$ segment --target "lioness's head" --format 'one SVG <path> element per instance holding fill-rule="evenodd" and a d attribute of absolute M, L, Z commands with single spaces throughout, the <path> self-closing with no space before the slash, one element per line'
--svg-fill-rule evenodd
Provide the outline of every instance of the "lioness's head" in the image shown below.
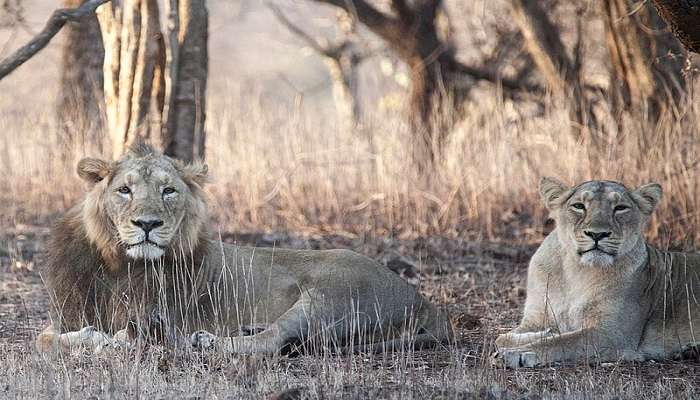
<path fill-rule="evenodd" d="M 621 183 L 609 181 L 588 181 L 574 187 L 569 187 L 554 178 L 543 178 L 540 183 L 540 196 L 556 221 L 559 240 L 567 251 L 575 252 L 575 256 L 579 257 L 582 264 L 597 266 L 610 266 L 620 257 L 626 254 L 643 240 L 643 228 L 650 215 L 662 197 L 662 187 L 656 183 L 646 184 L 634 190 L 629 190 Z"/>
<path fill-rule="evenodd" d="M 91 188 L 84 200 L 81 217 L 89 240 L 97 245 L 102 252 L 115 256 L 126 254 L 129 258 L 150 260 L 162 257 L 168 250 L 181 251 L 187 254 L 197 245 L 199 235 L 206 218 L 206 207 L 201 187 L 206 178 L 207 165 L 198 163 L 186 164 L 158 153 L 148 145 L 139 144 L 134 146 L 119 160 L 110 162 L 94 158 L 81 159 L 77 167 L 79 177 L 90 183 Z"/>

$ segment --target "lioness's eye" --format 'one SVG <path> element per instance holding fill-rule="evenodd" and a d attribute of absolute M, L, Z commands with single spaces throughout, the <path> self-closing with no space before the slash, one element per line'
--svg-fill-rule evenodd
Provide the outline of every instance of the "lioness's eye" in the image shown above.
<path fill-rule="evenodd" d="M 166 195 L 170 194 L 175 193 L 176 190 L 174 188 L 170 187 L 167 187 L 163 189 L 163 194 Z"/>
<path fill-rule="evenodd" d="M 572 207 L 578 210 L 585 210 L 585 205 L 582 203 L 574 203 L 573 202 Z"/>
<path fill-rule="evenodd" d="M 123 186 L 119 188 L 118 189 L 117 191 L 122 194 L 128 194 L 132 192 L 128 186 Z"/>
<path fill-rule="evenodd" d="M 629 209 L 629 206 L 625 205 L 618 205 L 614 207 L 614 210 L 615 212 L 622 211 Z"/>

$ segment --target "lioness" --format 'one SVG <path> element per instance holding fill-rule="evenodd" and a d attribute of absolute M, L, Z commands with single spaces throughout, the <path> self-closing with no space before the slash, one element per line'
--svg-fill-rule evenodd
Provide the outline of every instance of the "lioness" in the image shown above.
<path fill-rule="evenodd" d="M 402 345 L 434 344 L 448 340 L 453 335 L 447 316 L 419 294 L 413 287 L 387 268 L 368 258 L 348 250 L 314 251 L 240 247 L 216 241 L 206 230 L 207 210 L 202 186 L 206 181 L 207 167 L 203 164 L 186 164 L 162 155 L 146 145 L 136 145 L 116 163 L 87 157 L 78 163 L 78 175 L 91 185 L 84 199 L 57 222 L 51 234 L 47 265 L 42 274 L 52 299 L 51 324 L 36 339 L 39 351 L 70 347 L 77 344 L 95 347 L 105 345 L 118 330 L 120 340 L 148 330 L 154 321 L 172 336 L 190 335 L 195 347 L 214 347 L 230 353 L 276 353 L 289 343 L 318 339 L 329 345 L 362 350 L 379 351 Z M 235 336 L 245 326 L 264 327 L 263 331 L 250 336 Z M 137 329 L 123 330 L 135 324 Z"/>
<path fill-rule="evenodd" d="M 540 195 L 556 222 L 556 228 L 547 237 L 531 259 L 528 271 L 527 296 L 522 320 L 519 326 L 496 340 L 498 351 L 494 356 L 496 364 L 512 367 L 532 367 L 550 362 L 583 360 L 602 361 L 660 359 L 677 355 L 696 342 L 694 324 L 700 322 L 700 310 L 696 296 L 700 296 L 700 259 L 699 255 L 662 251 L 646 244 L 643 235 L 646 222 L 662 196 L 662 186 L 651 183 L 630 191 L 620 183 L 608 181 L 590 181 L 571 188 L 553 178 L 543 178 L 540 184 Z"/>

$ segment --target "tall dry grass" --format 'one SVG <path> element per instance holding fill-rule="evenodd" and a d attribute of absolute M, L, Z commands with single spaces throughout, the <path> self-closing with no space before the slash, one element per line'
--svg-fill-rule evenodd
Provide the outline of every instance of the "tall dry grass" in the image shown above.
<path fill-rule="evenodd" d="M 466 115 L 451 134 L 445 153 L 436 169 L 419 173 L 410 157 L 411 134 L 396 111 L 368 113 L 362 127 L 353 131 L 341 130 L 323 113 L 266 103 L 261 96 L 234 85 L 210 90 L 207 126 L 207 161 L 215 181 L 209 188 L 213 204 L 212 211 L 220 229 L 240 231 L 281 230 L 398 236 L 443 235 L 453 237 L 530 240 L 541 236 L 541 228 L 546 216 L 537 194 L 538 179 L 546 174 L 573 183 L 589 179 L 617 179 L 631 186 L 653 181 L 663 184 L 665 197 L 650 226 L 650 237 L 661 244 L 686 244 L 698 242 L 700 228 L 698 205 L 700 190 L 694 175 L 700 153 L 699 112 L 694 102 L 683 102 L 652 124 L 640 113 L 624 115 L 622 129 L 618 129 L 608 103 L 602 102 L 598 111 L 608 134 L 595 132 L 576 140 L 566 111 L 553 100 L 543 107 L 517 105 L 487 90 L 467 106 Z M 3 224 L 28 223 L 48 218 L 72 205 L 84 190 L 74 172 L 75 162 L 85 154 L 95 155 L 98 143 L 67 151 L 61 147 L 52 112 L 28 109 L 22 114 L 0 114 L 0 160 L 2 192 L 0 196 Z"/>

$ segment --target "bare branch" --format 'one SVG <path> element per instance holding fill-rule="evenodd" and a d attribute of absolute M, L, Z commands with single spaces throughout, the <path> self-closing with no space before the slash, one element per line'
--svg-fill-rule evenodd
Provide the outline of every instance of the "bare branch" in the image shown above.
<path fill-rule="evenodd" d="M 76 21 L 84 16 L 95 12 L 95 9 L 110 0 L 89 0 L 81 6 L 73 9 L 59 9 L 54 12 L 47 22 L 43 30 L 29 42 L 0 63 L 0 80 L 2 79 L 43 49 L 61 29 L 67 21 Z"/>
<path fill-rule="evenodd" d="M 413 12 L 408 5 L 405 0 L 391 0 L 391 6 L 392 10 L 396 13 L 397 17 L 406 23 L 409 24 L 413 17 Z"/>
<path fill-rule="evenodd" d="M 477 67 L 466 65 L 458 62 L 455 66 L 455 72 L 465 75 L 477 81 L 484 81 L 499 84 L 505 89 L 516 92 L 521 91 L 533 93 L 539 93 L 543 92 L 543 88 L 539 85 L 531 84 L 519 78 L 513 79 L 508 79 L 485 67 Z"/>
<path fill-rule="evenodd" d="M 403 40 L 400 20 L 386 15 L 375 8 L 364 0 L 313 0 L 319 3 L 323 3 L 339 7 L 357 18 L 360 22 L 377 35 L 390 43 L 395 43 Z"/>
<path fill-rule="evenodd" d="M 267 2 L 266 5 L 277 19 L 281 23 L 291 32 L 303 40 L 312 48 L 317 52 L 329 57 L 332 57 L 329 47 L 323 45 L 309 34 L 290 21 L 282 11 L 274 4 Z"/>

